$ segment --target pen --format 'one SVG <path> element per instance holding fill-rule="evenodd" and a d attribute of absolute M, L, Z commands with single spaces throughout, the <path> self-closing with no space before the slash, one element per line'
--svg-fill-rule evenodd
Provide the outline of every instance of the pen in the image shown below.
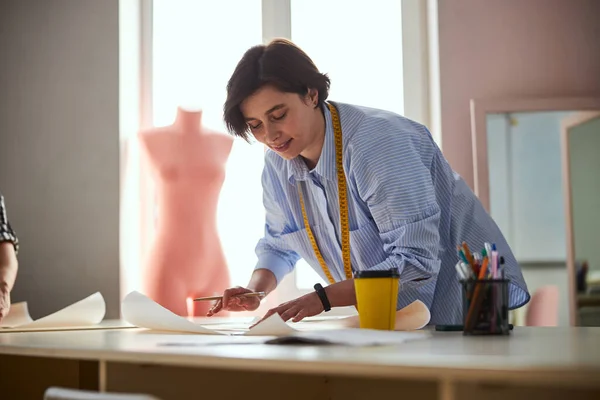
<path fill-rule="evenodd" d="M 469 263 L 464 253 L 461 248 L 457 246 L 459 257 L 464 263 L 469 264 Z"/>
<path fill-rule="evenodd" d="M 492 246 L 489 242 L 485 242 L 484 245 L 485 250 L 487 255 L 490 256 L 491 256 L 492 252 L 493 251 Z"/>
<path fill-rule="evenodd" d="M 466 280 L 470 277 L 469 276 L 465 271 L 463 268 L 463 264 L 460 260 L 455 266 L 457 272 L 461 279 Z"/>
<path fill-rule="evenodd" d="M 483 298 L 481 294 L 481 285 L 477 285 L 474 290 L 472 297 L 472 301 L 468 310 L 467 316 L 465 324 L 465 329 L 471 330 L 476 316 L 479 312 Z M 486 269 L 487 271 L 488 258 L 485 258 L 481 266 L 479 273 L 478 280 L 480 281 L 484 278 Z"/>
<path fill-rule="evenodd" d="M 264 297 L 266 296 L 265 292 L 251 292 L 249 293 L 245 293 L 232 296 L 233 297 Z M 222 299 L 223 296 L 209 296 L 211 297 L 206 297 L 194 298 L 193 301 L 199 301 L 214 300 L 218 300 Z"/>
<path fill-rule="evenodd" d="M 473 267 L 474 263 L 473 258 L 470 251 L 468 246 L 466 242 L 464 241 L 463 240 L 462 246 L 464 251 L 465 257 L 466 257 L 469 264 Z"/>

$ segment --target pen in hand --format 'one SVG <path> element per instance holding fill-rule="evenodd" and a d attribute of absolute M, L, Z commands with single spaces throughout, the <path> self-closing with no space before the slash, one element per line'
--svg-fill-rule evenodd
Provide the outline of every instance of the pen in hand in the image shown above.
<path fill-rule="evenodd" d="M 232 297 L 259 297 L 261 298 L 266 296 L 266 292 L 251 292 L 247 293 L 243 293 L 231 296 Z M 208 296 L 210 297 L 206 297 L 194 298 L 193 301 L 201 301 L 218 300 L 222 300 L 224 296 Z"/>

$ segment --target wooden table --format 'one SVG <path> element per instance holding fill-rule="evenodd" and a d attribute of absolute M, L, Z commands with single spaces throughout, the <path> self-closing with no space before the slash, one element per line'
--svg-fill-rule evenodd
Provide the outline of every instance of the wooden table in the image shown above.
<path fill-rule="evenodd" d="M 227 344 L 222 337 L 184 334 L 155 333 L 138 329 L 124 329 L 15 333 L 0 333 L 0 399 L 41 399 L 43 391 L 50 385 L 116 392 L 141 392 L 155 395 L 163 400 L 200 398 L 209 400 L 250 399 L 420 399 L 527 399 L 538 393 L 545 399 L 600 399 L 600 328 L 538 328 L 516 327 L 509 337 L 465 337 L 459 332 L 432 332 L 432 338 L 410 342 L 397 346 L 352 348 L 337 346 L 303 346 L 257 344 L 255 338 L 239 338 L 238 344 Z"/>

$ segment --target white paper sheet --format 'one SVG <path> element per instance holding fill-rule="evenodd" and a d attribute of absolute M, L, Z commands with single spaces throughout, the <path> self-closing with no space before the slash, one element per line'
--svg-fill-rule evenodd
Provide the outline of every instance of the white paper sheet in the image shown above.
<path fill-rule="evenodd" d="M 129 323 L 138 327 L 143 328 L 161 331 L 182 332 L 206 334 L 222 334 L 216 331 L 194 323 L 193 322 L 170 311 L 146 296 L 134 290 L 126 296 L 122 302 L 121 310 L 123 318 Z"/>
<path fill-rule="evenodd" d="M 279 314 L 275 313 L 260 323 L 254 326 L 247 331 L 244 335 L 247 336 L 281 336 L 290 334 L 298 332 L 298 331 L 288 324 L 281 318 Z"/>
<path fill-rule="evenodd" d="M 395 326 L 394 330 L 399 331 L 409 331 L 422 329 L 424 327 L 429 323 L 431 316 L 430 311 L 426 305 L 419 300 L 417 300 L 400 310 L 396 311 Z M 358 328 L 360 325 L 358 314 L 357 316 L 348 317 L 341 320 L 338 320 L 341 326 L 349 328 Z"/>
<path fill-rule="evenodd" d="M 193 322 L 170 311 L 146 296 L 134 290 L 126 296 L 122 302 L 122 314 L 124 319 L 129 323 L 140 328 L 160 331 L 217 335 L 236 334 L 244 336 L 279 336 L 297 332 L 297 331 L 284 322 L 277 313 L 259 324 L 244 332 L 239 332 L 239 328 L 229 331 L 227 325 L 220 321 L 219 326 L 214 328 L 209 328 L 210 324 L 202 325 Z M 251 326 L 254 321 L 249 321 L 247 326 Z"/>
<path fill-rule="evenodd" d="M 9 315 L 5 316 L 0 323 L 0 328 L 8 328 L 27 324 L 33 321 L 28 311 L 28 307 L 27 302 L 17 302 L 10 305 Z"/>
<path fill-rule="evenodd" d="M 334 329 L 359 328 L 359 317 L 355 316 L 331 320 L 327 319 L 310 323 L 311 329 L 303 329 L 298 325 L 297 329 L 290 324 L 283 321 L 278 314 L 274 314 L 259 324 L 244 332 L 240 332 L 239 326 L 233 330 L 229 330 L 226 324 L 220 323 L 212 326 L 208 324 L 204 325 L 195 323 L 188 319 L 177 315 L 137 291 L 133 291 L 126 296 L 122 303 L 122 315 L 127 322 L 135 326 L 152 330 L 188 333 L 194 333 L 218 335 L 229 334 L 237 334 L 247 336 L 283 336 L 308 331 L 330 331 Z M 430 313 L 427 307 L 420 301 L 416 301 L 396 313 L 396 321 L 395 330 L 401 331 L 418 330 L 425 326 L 430 321 Z M 322 323 L 327 329 L 318 328 Z"/>
<path fill-rule="evenodd" d="M 33 330 L 49 330 L 70 328 L 95 326 L 101 322 L 105 316 L 106 308 L 105 302 L 103 297 L 98 291 L 92 295 L 51 314 L 37 320 L 32 321 L 27 310 L 27 305 L 20 305 L 16 309 L 16 317 L 11 321 L 10 316 L 13 312 L 13 307 L 11 307 L 7 321 L 3 321 L 1 332 Z"/>

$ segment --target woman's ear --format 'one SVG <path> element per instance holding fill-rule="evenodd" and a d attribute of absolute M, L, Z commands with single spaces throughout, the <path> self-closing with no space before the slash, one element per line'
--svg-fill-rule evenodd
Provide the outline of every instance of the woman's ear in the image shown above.
<path fill-rule="evenodd" d="M 313 107 L 317 107 L 319 95 L 318 90 L 310 88 L 309 88 L 307 93 L 309 102 Z"/>

